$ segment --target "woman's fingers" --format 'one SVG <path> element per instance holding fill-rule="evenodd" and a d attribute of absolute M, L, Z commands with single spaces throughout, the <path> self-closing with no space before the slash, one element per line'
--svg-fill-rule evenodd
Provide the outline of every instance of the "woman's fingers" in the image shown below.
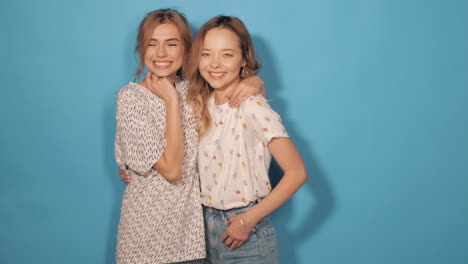
<path fill-rule="evenodd" d="M 245 241 L 239 241 L 238 245 L 237 243 L 237 248 L 241 247 L 243 245 Z"/>
<path fill-rule="evenodd" d="M 151 79 L 153 83 L 156 83 L 160 78 L 157 76 L 153 74 L 152 73 L 152 78 Z"/>
<path fill-rule="evenodd" d="M 124 183 L 129 184 L 130 182 L 130 177 L 126 177 L 124 176 L 122 177 L 121 175 L 121 179 Z"/>
<path fill-rule="evenodd" d="M 228 97 L 229 101 L 229 105 L 232 107 L 234 107 L 237 103 L 239 101 L 238 98 L 241 91 L 239 90 L 242 90 L 237 87 L 232 90 L 231 91 L 230 93 L 226 95 Z"/>
<path fill-rule="evenodd" d="M 230 250 L 232 250 L 238 247 L 240 242 L 239 240 L 234 240 L 231 245 L 230 248 Z"/>
<path fill-rule="evenodd" d="M 124 183 L 129 184 L 131 179 L 130 175 L 128 174 L 124 171 L 119 168 L 119 175 L 121 179 Z"/>
<path fill-rule="evenodd" d="M 228 237 L 225 241 L 225 243 L 229 248 L 234 241 L 234 239 L 230 237 Z"/>
<path fill-rule="evenodd" d="M 221 238 L 222 239 L 220 240 L 224 242 L 229 236 L 226 231 L 222 234 Z"/>

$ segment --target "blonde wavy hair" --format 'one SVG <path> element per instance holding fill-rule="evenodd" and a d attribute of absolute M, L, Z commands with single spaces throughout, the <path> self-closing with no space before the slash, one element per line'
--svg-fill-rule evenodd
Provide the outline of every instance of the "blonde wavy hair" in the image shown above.
<path fill-rule="evenodd" d="M 148 48 L 151 37 L 156 27 L 160 25 L 169 23 L 175 25 L 179 31 L 182 38 L 182 42 L 184 49 L 184 54 L 188 54 L 190 50 L 192 42 L 192 33 L 189 25 L 186 19 L 182 14 L 177 11 L 173 9 L 160 9 L 151 12 L 147 14 L 140 24 L 138 32 L 136 48 L 135 49 L 135 54 L 139 55 L 140 63 L 137 71 L 135 77 L 138 79 L 143 71 L 144 67 L 144 58 Z M 177 73 L 178 76 L 182 76 L 182 68 Z"/>
<path fill-rule="evenodd" d="M 239 37 L 242 56 L 247 63 L 239 73 L 241 80 L 254 75 L 260 71 L 261 65 L 256 59 L 254 48 L 249 32 L 241 20 L 237 17 L 225 16 L 216 16 L 204 24 L 198 32 L 194 40 L 190 51 L 184 66 L 184 74 L 191 86 L 188 93 L 187 98 L 194 111 L 194 115 L 198 120 L 197 131 L 201 139 L 207 132 L 211 126 L 211 117 L 207 107 L 207 103 L 213 91 L 213 89 L 205 79 L 201 75 L 199 69 L 199 63 L 205 37 L 208 32 L 214 28 L 222 28 L 230 30 Z"/>

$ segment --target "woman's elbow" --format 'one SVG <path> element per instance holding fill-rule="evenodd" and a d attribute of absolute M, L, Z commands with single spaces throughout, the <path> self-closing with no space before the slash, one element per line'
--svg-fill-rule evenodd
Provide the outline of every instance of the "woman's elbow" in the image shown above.
<path fill-rule="evenodd" d="M 177 182 L 181 180 L 182 180 L 182 176 L 181 175 L 179 176 L 175 176 L 165 177 L 168 182 L 173 183 Z"/>
<path fill-rule="evenodd" d="M 297 172 L 297 178 L 300 184 L 300 186 L 304 185 L 308 179 L 308 177 L 307 172 L 305 168 L 302 169 Z"/>
<path fill-rule="evenodd" d="M 177 168 L 172 170 L 171 170 L 163 174 L 163 176 L 167 181 L 172 183 L 177 182 L 183 179 L 182 173 L 182 169 Z"/>
<path fill-rule="evenodd" d="M 288 179 L 288 180 L 296 186 L 297 189 L 301 188 L 306 182 L 308 177 L 305 169 L 295 168 L 297 169 L 289 170 L 285 170 L 284 173 L 285 171 L 284 177 Z"/>
<path fill-rule="evenodd" d="M 155 164 L 153 168 L 164 178 L 169 182 L 176 182 L 182 180 L 182 164 L 179 165 L 175 164 L 170 164 L 164 160 L 162 159 Z"/>
<path fill-rule="evenodd" d="M 304 170 L 303 179 L 303 183 L 301 184 L 305 184 L 306 183 L 308 179 L 308 175 L 306 170 Z"/>

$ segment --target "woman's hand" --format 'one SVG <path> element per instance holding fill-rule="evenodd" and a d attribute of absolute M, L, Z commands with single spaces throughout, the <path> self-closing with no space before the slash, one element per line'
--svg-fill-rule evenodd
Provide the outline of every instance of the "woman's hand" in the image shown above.
<path fill-rule="evenodd" d="M 262 79 L 257 76 L 252 76 L 239 82 L 234 88 L 231 92 L 226 95 L 229 99 L 229 105 L 232 107 L 239 107 L 241 103 L 245 101 L 248 97 L 254 96 L 261 93 L 265 96 L 265 92 L 264 83 Z"/>
<path fill-rule="evenodd" d="M 252 229 L 256 225 L 251 223 L 246 223 L 242 213 L 231 217 L 227 220 L 228 227 L 221 237 L 221 240 L 232 250 L 241 246 L 247 240 Z"/>
<path fill-rule="evenodd" d="M 159 77 L 149 72 L 146 76 L 144 80 L 145 85 L 151 92 L 159 97 L 165 101 L 166 103 L 170 101 L 176 100 L 178 99 L 178 95 L 176 90 L 174 86 L 171 82 L 167 77 Z"/>
<path fill-rule="evenodd" d="M 128 185 L 130 182 L 131 178 L 129 174 L 128 174 L 124 171 L 119 168 L 119 174 L 121 179 L 124 183 Z"/>

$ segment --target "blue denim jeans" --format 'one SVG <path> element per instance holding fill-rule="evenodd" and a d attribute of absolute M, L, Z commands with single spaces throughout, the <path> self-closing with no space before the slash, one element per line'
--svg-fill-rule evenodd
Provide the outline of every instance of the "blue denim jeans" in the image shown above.
<path fill-rule="evenodd" d="M 274 228 L 271 222 L 267 217 L 261 220 L 255 227 L 256 231 L 251 233 L 247 241 L 242 246 L 231 251 L 221 240 L 222 235 L 228 227 L 225 221 L 232 216 L 240 214 L 246 211 L 257 203 L 252 202 L 248 206 L 229 210 L 220 210 L 204 207 L 204 217 L 206 232 L 206 237 L 207 257 L 204 263 L 213 264 L 275 264 L 279 263 L 279 252 Z"/>

